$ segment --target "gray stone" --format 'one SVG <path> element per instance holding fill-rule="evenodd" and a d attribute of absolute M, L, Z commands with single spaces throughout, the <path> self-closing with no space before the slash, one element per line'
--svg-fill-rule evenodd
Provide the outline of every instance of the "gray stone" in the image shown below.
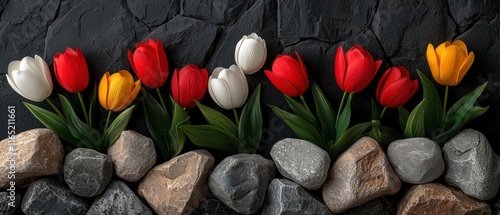
<path fill-rule="evenodd" d="M 319 201 L 299 185 L 287 179 L 273 179 L 268 188 L 262 212 L 262 215 L 287 214 L 288 215 L 327 215 L 332 214 L 326 206 L 326 205 Z"/>
<path fill-rule="evenodd" d="M 220 200 L 216 199 L 207 199 L 200 203 L 199 207 L 194 211 L 193 210 L 192 215 L 238 215 L 240 214 L 236 212 L 221 202 Z"/>
<path fill-rule="evenodd" d="M 133 182 L 137 181 L 141 178 L 153 167 L 156 162 L 157 156 L 153 140 L 134 131 L 123 131 L 118 139 L 108 150 L 108 155 L 112 161 L 117 176 L 125 180 Z"/>
<path fill-rule="evenodd" d="M 20 204 L 22 199 L 22 195 L 17 191 L 9 191 L 5 192 L 0 192 L 0 214 L 7 215 L 11 215 L 15 213 Z"/>
<path fill-rule="evenodd" d="M 213 24 L 231 25 L 252 5 L 255 0 L 248 0 L 244 1 L 236 0 L 182 0 L 182 14 L 185 16 L 192 17 L 198 19 L 200 19 Z"/>
<path fill-rule="evenodd" d="M 88 209 L 88 204 L 84 199 L 75 195 L 67 188 L 62 184 L 51 179 L 43 178 L 32 183 L 27 190 L 23 198 L 21 205 L 21 209 L 26 215 L 43 214 L 64 215 L 62 214 L 72 215 L 85 214 Z"/>
<path fill-rule="evenodd" d="M 326 179 L 329 167 L 330 167 L 330 158 L 328 153 L 314 144 L 304 140 L 287 138 L 275 143 L 270 153 L 279 172 L 285 177 L 293 181 L 307 189 L 314 190 L 320 188 Z"/>
<path fill-rule="evenodd" d="M 452 0 L 448 0 L 448 3 L 450 14 L 459 27 L 460 32 L 462 32 L 472 25 L 477 21 L 476 17 L 480 17 L 482 19 L 487 19 L 492 20 L 500 11 L 500 2 L 492 0 L 482 1 L 472 1 Z"/>
<path fill-rule="evenodd" d="M 496 215 L 500 215 L 500 197 L 498 197 L 494 204 L 492 210 L 493 208 L 493 214 Z"/>
<path fill-rule="evenodd" d="M 444 145 L 443 150 L 446 167 L 446 171 L 444 176 L 447 183 L 451 185 L 459 188 L 467 195 L 482 200 L 492 199 L 496 194 L 500 186 L 500 157 L 494 153 L 486 137 L 480 132 L 471 129 L 467 129 L 462 131 Z"/>
<path fill-rule="evenodd" d="M 237 154 L 226 158 L 218 164 L 212 173 L 209 178 L 208 186 L 214 195 L 225 204 L 237 212 L 245 214 L 251 214 L 256 212 L 262 207 L 269 182 L 274 178 L 276 170 L 273 162 L 257 154 Z"/>
<path fill-rule="evenodd" d="M 343 215 L 392 215 L 396 214 L 396 209 L 397 209 L 393 203 L 386 197 L 381 197 L 371 201 L 354 208 L 350 209 L 343 213 Z"/>
<path fill-rule="evenodd" d="M 403 139 L 394 141 L 388 146 L 387 153 L 388 158 L 395 172 L 399 177 L 399 178 L 408 183 L 415 184 L 421 184 L 431 182 L 439 177 L 443 174 L 445 167 L 440 146 L 435 142 L 427 138 L 410 138 L 408 139 Z"/>
<path fill-rule="evenodd" d="M 107 189 L 102 196 L 96 198 L 86 215 L 99 215 L 103 214 L 112 215 L 120 215 L 124 214 L 131 215 L 148 215 L 153 213 L 146 205 L 144 205 L 141 201 L 134 193 L 124 182 L 120 181 L 114 181 L 110 183 Z"/>
<path fill-rule="evenodd" d="M 111 159 L 106 155 L 91 149 L 82 148 L 78 148 L 67 154 L 64 165 L 64 179 L 73 193 L 85 197 L 93 197 L 102 193 L 110 182 L 113 175 L 113 165 Z"/>
<path fill-rule="evenodd" d="M 175 16 L 179 14 L 180 8 L 180 0 L 168 0 L 170 1 L 162 0 L 150 0 L 146 1 L 140 0 L 127 0 L 128 9 L 131 11 L 134 16 L 145 23 L 149 26 L 157 26 L 161 24 Z"/>

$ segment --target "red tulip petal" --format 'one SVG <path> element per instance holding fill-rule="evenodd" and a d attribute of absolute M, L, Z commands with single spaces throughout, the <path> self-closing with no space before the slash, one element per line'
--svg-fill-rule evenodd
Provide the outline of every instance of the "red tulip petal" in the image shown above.
<path fill-rule="evenodd" d="M 301 91 L 303 95 L 304 91 L 305 93 L 309 87 L 309 79 L 307 71 L 302 59 L 298 52 L 295 52 L 300 66 L 301 66 L 302 77 L 302 81 L 296 84 L 299 84 L 295 86 L 300 93 Z"/>
<path fill-rule="evenodd" d="M 279 76 L 273 72 L 269 71 L 270 70 L 265 70 L 265 73 L 268 78 L 271 82 L 278 90 L 287 95 L 291 97 L 297 97 L 301 95 L 302 95 L 296 88 L 285 79 Z"/>
<path fill-rule="evenodd" d="M 305 91 L 303 87 L 307 87 L 307 84 L 303 77 L 302 72 L 301 66 L 299 62 L 289 55 L 283 55 L 274 61 L 272 68 L 273 68 L 272 72 L 284 79 L 290 84 L 299 92 Z"/>
<path fill-rule="evenodd" d="M 405 67 L 401 66 L 396 68 L 400 69 L 399 70 L 401 74 L 401 77 L 405 77 L 410 78 L 410 74 L 409 72 Z"/>
<path fill-rule="evenodd" d="M 201 69 L 200 72 L 199 76 L 201 77 L 201 83 L 197 83 L 201 86 L 201 90 L 198 91 L 198 95 L 194 98 L 198 101 L 201 101 L 206 93 L 208 86 L 208 71 L 205 69 Z"/>
<path fill-rule="evenodd" d="M 128 52 L 128 56 L 127 54 L 129 62 L 131 66 L 135 73 L 136 71 L 133 58 L 133 54 L 129 49 Z"/>
<path fill-rule="evenodd" d="M 152 47 L 156 48 L 157 44 L 155 41 L 150 38 L 149 37 L 146 41 L 146 45 L 148 46 L 152 46 Z"/>
<path fill-rule="evenodd" d="M 370 70 L 373 64 L 374 63 L 367 60 L 357 60 L 352 62 L 352 63 L 348 65 L 346 74 L 344 82 L 345 92 L 349 93 L 353 92 L 358 93 L 364 89 L 369 83 L 371 81 L 371 77 L 372 75 Z"/>
<path fill-rule="evenodd" d="M 344 85 L 344 81 L 346 69 L 346 61 L 344 55 L 343 49 L 340 45 L 337 50 L 335 58 L 334 73 L 335 79 L 338 85 L 341 89 L 345 91 Z"/>
<path fill-rule="evenodd" d="M 133 55 L 135 67 L 136 69 L 136 73 L 141 80 L 143 84 L 151 88 L 156 88 L 160 87 L 160 77 L 156 70 L 156 55 L 154 51 L 151 47 L 146 46 L 137 49 Z"/>
<path fill-rule="evenodd" d="M 388 108 L 395 108 L 401 106 L 409 100 L 410 98 L 409 96 L 411 92 L 411 87 L 407 87 L 411 85 L 410 80 L 406 78 L 404 78 L 393 82 L 385 87 L 381 94 L 380 103 L 384 106 Z"/>
<path fill-rule="evenodd" d="M 169 74 L 169 70 L 168 61 L 166 54 L 161 41 L 159 38 L 157 44 L 156 42 L 157 48 L 157 63 L 158 61 L 157 67 L 157 71 L 159 71 L 160 81 L 160 86 L 164 84 L 167 79 Z"/>
<path fill-rule="evenodd" d="M 346 52 L 345 57 L 346 61 L 348 65 L 352 63 L 353 61 L 365 59 L 365 57 L 363 53 L 362 53 L 360 49 L 355 48 L 351 48 L 350 50 Z"/>
<path fill-rule="evenodd" d="M 376 97 L 380 102 L 380 94 L 381 96 L 382 91 L 387 84 L 387 79 L 389 76 L 392 70 L 391 69 L 393 68 L 390 68 L 384 72 L 382 76 L 380 77 L 379 82 L 376 89 Z"/>
<path fill-rule="evenodd" d="M 172 76 L 171 85 L 172 95 L 174 99 L 177 103 L 181 103 L 179 101 L 179 91 L 180 93 L 179 86 L 179 77 L 178 72 L 179 74 L 179 69 L 175 69 Z"/>

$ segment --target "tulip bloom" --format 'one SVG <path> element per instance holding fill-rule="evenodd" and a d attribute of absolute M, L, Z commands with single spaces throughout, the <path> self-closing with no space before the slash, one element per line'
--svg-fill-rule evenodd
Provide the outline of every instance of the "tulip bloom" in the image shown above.
<path fill-rule="evenodd" d="M 213 100 L 221 107 L 228 110 L 240 107 L 244 104 L 248 96 L 248 84 L 245 75 L 236 65 L 232 65 L 228 68 L 218 67 L 214 69 L 212 74 L 209 79 L 208 87 L 209 93 Z"/>
<path fill-rule="evenodd" d="M 298 52 L 296 54 L 298 61 L 294 59 L 291 55 L 286 55 L 284 54 L 277 56 L 273 63 L 272 67 L 272 71 L 265 70 L 265 74 L 277 89 L 283 93 L 290 97 L 296 97 L 300 96 L 306 92 L 309 86 L 309 82 L 307 72 L 304 64 Z"/>
<path fill-rule="evenodd" d="M 195 64 L 191 64 L 186 66 L 179 70 L 177 69 L 173 72 L 171 87 L 174 100 L 181 106 L 185 108 L 192 108 L 196 106 L 195 100 L 200 101 L 204 96 L 206 92 L 208 83 L 208 73 L 206 69 L 199 69 Z"/>
<path fill-rule="evenodd" d="M 374 62 L 373 58 L 370 53 L 357 44 L 349 50 L 344 54 L 343 48 L 339 46 L 336 53 L 334 70 L 335 79 L 338 85 L 344 92 L 349 93 L 358 93 L 365 89 L 374 78 L 382 62 L 381 60 Z"/>
<path fill-rule="evenodd" d="M 387 70 L 381 77 L 376 90 L 376 96 L 379 103 L 388 108 L 397 108 L 403 105 L 411 99 L 411 98 L 416 92 L 418 88 L 418 80 L 410 80 L 410 75 L 407 69 L 403 67 L 392 67 Z"/>
<path fill-rule="evenodd" d="M 235 60 L 236 64 L 240 69 L 240 70 L 246 74 L 252 74 L 256 72 L 261 69 L 265 62 L 267 57 L 267 50 L 265 40 L 259 37 L 256 33 L 251 33 L 253 34 L 243 36 L 243 37 L 237 44 L 235 51 Z"/>
<path fill-rule="evenodd" d="M 80 48 L 77 48 L 76 51 L 68 47 L 63 54 L 60 53 L 56 53 L 54 59 L 54 69 L 56 77 L 61 86 L 66 90 L 72 93 L 77 93 L 82 91 L 88 86 L 89 78 L 89 74 L 87 64 Z"/>
<path fill-rule="evenodd" d="M 116 112 L 120 111 L 124 109 L 134 100 L 138 93 L 140 89 L 141 85 L 141 81 L 139 80 L 134 83 L 134 80 L 132 76 L 127 70 L 122 70 L 112 75 L 107 71 L 100 81 L 98 92 L 99 101 L 102 106 L 107 110 Z"/>
<path fill-rule="evenodd" d="M 169 68 L 167 58 L 160 39 L 156 42 L 148 38 L 147 43 L 139 42 L 136 49 L 133 54 L 129 49 L 128 53 L 128 57 L 130 64 L 141 81 L 145 86 L 152 88 L 158 88 L 164 84 L 169 74 Z"/>
<path fill-rule="evenodd" d="M 448 41 L 447 42 L 440 44 L 435 50 L 432 44 L 428 44 L 426 55 L 429 66 L 434 79 L 441 85 L 452 86 L 456 86 L 463 78 L 468 71 L 472 64 L 474 60 L 474 53 L 470 52 L 469 54 L 466 46 L 461 40 L 457 40 L 452 43 Z"/>
<path fill-rule="evenodd" d="M 52 93 L 53 87 L 50 71 L 46 62 L 39 56 L 35 54 L 35 58 L 29 57 L 25 57 L 20 61 L 12 61 L 8 66 L 8 73 L 6 76 L 9 84 L 17 93 L 25 98 L 36 102 L 40 102 L 46 99 Z"/>

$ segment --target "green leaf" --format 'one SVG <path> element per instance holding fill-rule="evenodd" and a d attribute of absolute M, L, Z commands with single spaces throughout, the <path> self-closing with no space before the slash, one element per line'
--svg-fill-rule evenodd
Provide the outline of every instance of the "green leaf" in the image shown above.
<path fill-rule="evenodd" d="M 376 103 L 372 97 L 371 99 L 372 107 L 371 112 L 372 120 L 380 120 L 380 112 L 378 108 Z"/>
<path fill-rule="evenodd" d="M 277 116 L 284 120 L 285 122 L 300 139 L 306 140 L 315 144 L 322 148 L 326 148 L 321 140 L 321 134 L 319 130 L 314 127 L 311 123 L 304 119 L 296 115 L 283 110 L 273 105 L 269 105 Z"/>
<path fill-rule="evenodd" d="M 435 141 L 441 145 L 447 141 L 452 138 L 457 134 L 459 133 L 462 127 L 465 123 L 469 122 L 473 119 L 485 113 L 489 108 L 490 107 L 483 107 L 475 106 L 471 108 L 466 112 L 466 113 L 459 123 L 455 123 L 453 127 L 438 135 L 433 139 Z"/>
<path fill-rule="evenodd" d="M 425 122 L 424 115 L 426 104 L 427 102 L 425 98 L 414 108 L 414 109 L 409 115 L 404 133 L 405 138 L 422 137 L 426 136 L 425 135 Z"/>
<path fill-rule="evenodd" d="M 208 124 L 211 125 L 221 128 L 237 136 L 238 130 L 238 129 L 235 124 L 227 117 L 218 111 L 214 109 L 204 105 L 196 101 L 195 102 L 199 109 L 207 121 Z"/>
<path fill-rule="evenodd" d="M 70 131 L 64 118 L 54 113 L 39 107 L 26 102 L 22 102 L 32 114 L 47 128 L 51 130 L 61 138 L 76 147 L 77 147 L 80 141 L 72 135 Z"/>
<path fill-rule="evenodd" d="M 323 140 L 322 142 L 323 148 L 326 148 L 327 144 L 330 140 L 334 140 L 335 136 L 335 125 L 336 115 L 328 100 L 315 81 L 311 81 L 311 90 L 314 100 L 316 108 L 316 113 L 318 117 L 321 124 L 321 131 Z"/>
<path fill-rule="evenodd" d="M 157 145 L 165 159 L 168 160 L 172 150 L 168 147 L 170 147 L 171 139 L 168 133 L 170 126 L 171 121 L 168 115 L 164 110 L 157 100 L 152 97 L 145 89 L 141 89 L 144 97 L 143 103 L 144 115 L 147 127 L 154 141 Z"/>
<path fill-rule="evenodd" d="M 122 132 L 126 127 L 127 126 L 131 116 L 132 116 L 133 110 L 135 108 L 135 104 L 122 112 L 118 115 L 105 132 L 104 135 L 106 137 L 106 141 L 108 141 L 104 143 L 108 146 L 108 148 L 112 146 L 118 139 Z"/>
<path fill-rule="evenodd" d="M 383 149 L 386 149 L 388 145 L 392 142 L 396 140 L 401 139 L 401 135 L 394 129 L 390 127 L 386 126 L 383 126 L 379 127 L 375 127 L 370 131 L 369 136 L 375 139 L 380 144 Z"/>
<path fill-rule="evenodd" d="M 186 138 L 186 134 L 179 128 L 185 125 L 189 125 L 190 124 L 189 119 L 189 117 L 185 110 L 177 103 L 175 101 L 171 96 L 170 98 L 171 102 L 173 105 L 173 116 L 169 132 L 172 142 L 170 143 L 172 149 L 170 153 L 170 158 L 174 157 L 178 155 L 182 152 Z"/>
<path fill-rule="evenodd" d="M 260 90 L 261 88 L 259 84 L 249 99 L 246 104 L 242 111 L 238 127 L 239 129 L 238 131 L 241 148 L 241 152 L 256 153 L 261 140 L 262 134 L 262 128 L 263 124 L 262 113 L 260 105 Z"/>
<path fill-rule="evenodd" d="M 337 122 L 336 133 L 336 137 L 335 141 L 338 141 L 341 137 L 348 127 L 350 122 L 351 112 L 351 103 L 354 93 L 350 93 L 348 97 L 348 99 L 344 109 L 343 109 Z"/>
<path fill-rule="evenodd" d="M 362 136 L 371 125 L 371 122 L 365 122 L 363 123 L 357 124 L 351 127 L 345 131 L 338 141 L 333 144 L 329 145 L 329 149 L 328 151 L 332 160 L 335 160 L 349 147 Z"/>
<path fill-rule="evenodd" d="M 193 144 L 199 146 L 218 150 L 234 154 L 239 153 L 239 140 L 235 135 L 229 134 L 220 128 L 213 125 L 185 125 L 180 127 L 185 133 L 189 138 Z"/>
<path fill-rule="evenodd" d="M 88 112 L 89 114 L 89 125 L 92 126 L 93 124 L 93 118 L 95 106 L 97 102 L 97 83 L 95 83 L 94 86 L 93 94 L 91 100 Z"/>
<path fill-rule="evenodd" d="M 443 110 L 441 100 L 434 85 L 421 71 L 417 70 L 423 89 L 423 97 L 426 101 L 424 107 L 424 117 L 425 129 L 428 134 L 432 134 L 437 129 L 442 128 Z"/>
<path fill-rule="evenodd" d="M 486 112 L 489 108 L 489 107 L 490 106 L 486 107 L 475 106 L 467 110 L 466 114 L 465 114 L 463 119 L 463 123 L 462 125 L 469 122 L 474 119 L 480 116 Z"/>
<path fill-rule="evenodd" d="M 309 111 L 308 110 L 303 104 L 295 99 L 290 97 L 286 95 L 284 95 L 285 98 L 292 111 L 300 117 L 308 121 L 312 124 L 318 126 L 318 121 L 314 114 Z"/>
<path fill-rule="evenodd" d="M 469 109 L 471 109 L 476 101 L 482 93 L 486 87 L 487 83 L 482 84 L 484 85 L 479 86 L 475 89 L 464 96 L 453 105 L 449 110 L 446 115 L 445 122 L 445 127 L 444 125 L 445 130 L 448 130 L 453 127 L 458 123 L 465 123 L 461 120 L 465 115 Z"/>
<path fill-rule="evenodd" d="M 96 130 L 79 119 L 74 110 L 71 104 L 68 99 L 64 96 L 59 94 L 62 110 L 66 118 L 66 122 L 69 130 L 74 137 L 80 140 L 80 141 L 77 147 L 91 148 L 98 151 L 103 151 L 106 147 L 106 145 L 101 144 L 101 138 L 99 134 Z"/>
<path fill-rule="evenodd" d="M 402 106 L 398 108 L 399 116 L 399 122 L 401 127 L 403 131 L 405 130 L 409 115 L 410 115 L 410 113 L 407 109 Z"/>

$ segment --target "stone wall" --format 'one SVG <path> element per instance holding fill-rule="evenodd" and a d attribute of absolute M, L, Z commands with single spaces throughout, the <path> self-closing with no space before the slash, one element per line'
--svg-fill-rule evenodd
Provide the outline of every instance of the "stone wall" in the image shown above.
<path fill-rule="evenodd" d="M 16 106 L 16 128 L 18 132 L 37 127 L 43 127 L 22 104 L 25 99 L 15 93 L 8 84 L 5 75 L 8 63 L 26 56 L 40 55 L 51 65 L 55 52 L 63 52 L 66 47 L 81 47 L 87 60 L 91 74 L 91 83 L 98 81 L 104 72 L 131 68 L 127 59 L 127 50 L 133 49 L 138 41 L 143 41 L 147 38 L 162 39 L 172 71 L 189 63 L 194 63 L 211 71 L 218 66 L 228 67 L 234 63 L 234 47 L 242 36 L 255 32 L 267 41 L 268 58 L 264 68 L 270 69 L 274 57 L 281 53 L 300 53 L 312 78 L 317 81 L 335 107 L 337 107 L 342 95 L 333 78 L 333 61 L 336 49 L 339 45 L 348 48 L 355 44 L 360 44 L 369 50 L 376 59 L 384 59 L 379 75 L 390 66 L 406 66 L 412 73 L 412 78 L 417 78 L 416 68 L 430 75 L 425 56 L 425 51 L 428 43 L 438 44 L 447 40 L 462 39 L 477 56 L 473 66 L 460 85 L 452 88 L 450 98 L 454 101 L 480 84 L 489 81 L 489 86 L 479 101 L 482 106 L 490 105 L 490 111 L 466 126 L 479 130 L 492 140 L 500 139 L 500 81 L 500 37 L 500 2 L 496 0 L 473 1 L 461 0 L 354 0 L 350 1 L 328 0 L 153 0 L 146 1 L 140 0 L 0 0 L 0 122 L 7 122 L 7 106 Z M 267 151 L 275 141 L 295 135 L 264 105 L 265 120 L 262 150 Z M 258 83 L 262 83 L 263 104 L 272 104 L 282 107 L 287 107 L 283 97 L 269 82 L 262 71 L 248 77 L 252 91 Z M 355 113 L 353 123 L 370 120 L 370 98 L 374 97 L 375 83 L 355 97 L 353 105 Z M 129 128 L 147 135 L 145 123 L 141 117 L 143 112 L 139 104 Z M 201 123 L 201 115 L 194 109 L 191 113 L 194 123 Z M 407 106 L 412 109 L 421 97 L 420 90 Z M 202 102 L 213 107 L 217 107 L 207 94 Z M 55 93 L 67 94 L 57 83 L 54 77 Z M 6 138 L 5 126 L 1 126 L 0 140 Z M 84 93 L 88 98 L 93 90 L 90 86 Z M 390 111 L 391 118 L 397 119 L 397 111 Z M 161 89 L 168 94 L 170 84 Z M 42 107 L 49 108 L 45 103 L 39 103 Z M 442 93 L 445 87 L 437 86 Z M 140 95 L 135 102 L 141 103 Z"/>

